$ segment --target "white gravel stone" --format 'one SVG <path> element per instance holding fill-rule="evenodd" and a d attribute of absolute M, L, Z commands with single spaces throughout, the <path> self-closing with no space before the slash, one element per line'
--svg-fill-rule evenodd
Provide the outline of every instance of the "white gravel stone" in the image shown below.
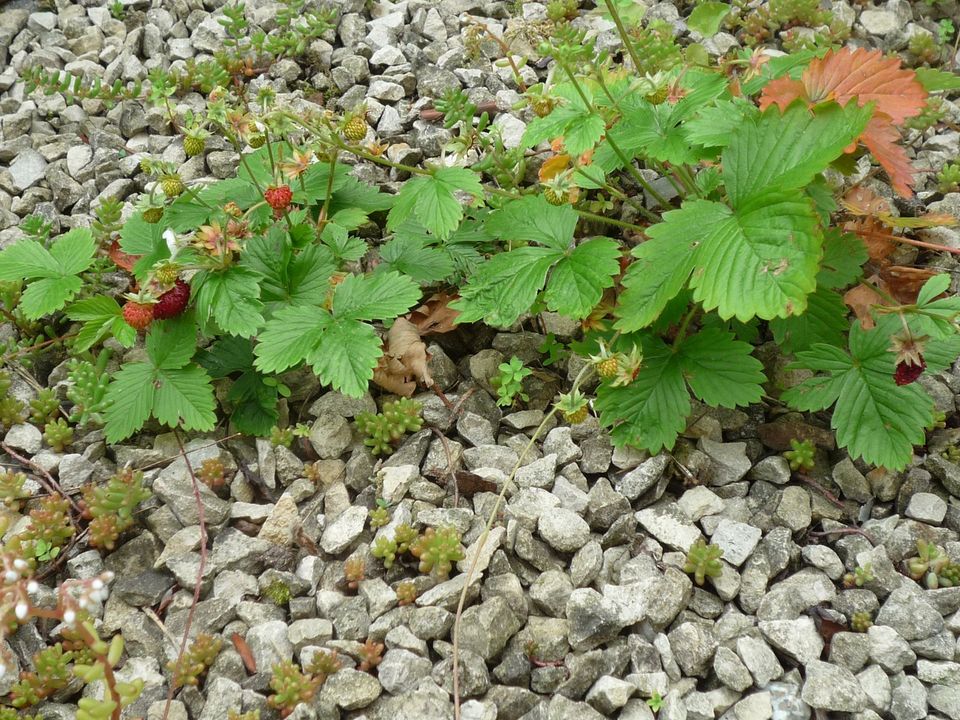
<path fill-rule="evenodd" d="M 761 539 L 762 533 L 760 529 L 744 523 L 723 519 L 718 524 L 711 538 L 711 543 L 715 544 L 723 550 L 722 559 L 737 567 L 746 561 Z"/>
<path fill-rule="evenodd" d="M 911 497 L 905 512 L 906 516 L 919 521 L 937 525 L 943 521 L 947 511 L 947 504 L 943 499 L 936 495 L 931 493 L 920 492 L 915 494 Z"/>
<path fill-rule="evenodd" d="M 572 511 L 562 508 L 556 508 L 541 515 L 538 522 L 538 531 L 541 537 L 552 547 L 560 552 L 569 553 L 575 552 L 585 545 L 590 539 L 590 527 L 584 519 Z"/>

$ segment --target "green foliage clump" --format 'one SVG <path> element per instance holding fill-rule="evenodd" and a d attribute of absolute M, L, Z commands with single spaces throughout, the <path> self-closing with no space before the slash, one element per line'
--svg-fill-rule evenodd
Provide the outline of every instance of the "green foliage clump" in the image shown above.
<path fill-rule="evenodd" d="M 102 424 L 103 414 L 107 407 L 106 394 L 110 378 L 105 369 L 111 353 L 107 350 L 103 350 L 99 354 L 95 363 L 85 360 L 74 358 L 69 364 L 67 397 L 73 404 L 69 420 L 82 427 L 88 424 Z"/>
<path fill-rule="evenodd" d="M 51 495 L 41 498 L 37 506 L 29 511 L 29 522 L 24 530 L 7 541 L 6 550 L 35 564 L 39 562 L 48 562 L 56 558 L 64 546 L 74 536 L 75 528 L 70 519 L 69 502 L 63 497 Z"/>
<path fill-rule="evenodd" d="M 18 510 L 22 501 L 25 497 L 23 486 L 26 480 L 26 476 L 22 473 L 5 468 L 0 470 L 0 501 L 8 508 L 14 510 Z"/>
<path fill-rule="evenodd" d="M 0 399 L 0 425 L 4 425 L 8 428 L 23 422 L 25 418 L 23 403 L 17 399 L 11 396 Z"/>
<path fill-rule="evenodd" d="M 724 552 L 715 544 L 707 544 L 704 539 L 700 538 L 688 550 L 686 561 L 683 568 L 684 572 L 693 575 L 697 585 L 703 585 L 707 577 L 721 577 L 723 570 L 723 566 L 720 560 Z"/>
<path fill-rule="evenodd" d="M 829 11 L 821 10 L 819 0 L 770 0 L 769 9 L 771 19 L 780 26 L 786 27 L 794 25 L 800 25 L 811 27 L 829 23 L 832 16 Z"/>
<path fill-rule="evenodd" d="M 868 563 L 862 566 L 859 565 L 854 568 L 854 572 L 845 574 L 843 578 L 844 585 L 849 588 L 858 587 L 863 587 L 875 579 L 872 568 L 872 564 Z"/>
<path fill-rule="evenodd" d="M 783 452 L 784 458 L 788 460 L 791 470 L 797 471 L 799 470 L 808 471 L 814 468 L 815 462 L 815 444 L 810 440 L 804 440 L 790 439 L 791 450 Z"/>
<path fill-rule="evenodd" d="M 917 556 L 906 560 L 907 571 L 910 577 L 930 589 L 955 587 L 960 586 L 960 563 L 953 563 L 943 549 L 932 543 L 921 539 L 917 541 Z"/>
<path fill-rule="evenodd" d="M 938 62 L 942 53 L 942 49 L 933 35 L 925 32 L 920 32 L 913 35 L 909 40 L 908 47 L 910 54 L 914 56 L 917 64 L 923 64 L 932 65 Z"/>
<path fill-rule="evenodd" d="M 390 521 L 391 517 L 388 509 L 385 505 L 378 504 L 376 507 L 369 510 L 369 524 L 372 529 L 377 529 L 386 526 Z"/>
<path fill-rule="evenodd" d="M 491 383 L 497 391 L 497 404 L 501 406 L 512 406 L 518 398 L 524 401 L 528 401 L 529 397 L 523 390 L 523 379 L 532 374 L 532 370 L 524 366 L 523 362 L 514 355 L 509 362 L 501 363 L 498 367 L 498 374 L 491 379 Z"/>
<path fill-rule="evenodd" d="M 83 495 L 84 516 L 90 521 L 88 528 L 90 545 L 96 548 L 113 549 L 120 535 L 135 524 L 135 512 L 138 505 L 151 496 L 150 491 L 143 487 L 143 472 L 129 469 L 123 469 L 114 474 L 104 485 L 90 485 L 84 488 Z"/>
<path fill-rule="evenodd" d="M 55 418 L 59 410 L 59 402 L 53 389 L 49 388 L 45 388 L 40 390 L 36 396 L 30 400 L 29 405 L 31 412 L 30 419 L 34 424 L 42 425 Z"/>
<path fill-rule="evenodd" d="M 47 422 L 44 427 L 43 437 L 48 446 L 56 452 L 64 452 L 67 447 L 73 442 L 74 436 L 74 430 L 62 417 L 57 419 Z"/>
<path fill-rule="evenodd" d="M 268 699 L 268 704 L 279 711 L 282 717 L 290 715 L 298 704 L 309 702 L 322 684 L 322 679 L 304 673 L 299 666 L 289 660 L 284 660 L 272 669 L 272 674 L 269 684 L 273 692 Z"/>
<path fill-rule="evenodd" d="M 337 673 L 343 666 L 343 662 L 338 656 L 337 650 L 331 651 L 319 651 L 314 654 L 304 669 L 310 674 L 321 681 L 321 685 L 330 676 Z"/>
<path fill-rule="evenodd" d="M 411 554 L 420 560 L 419 569 L 421 573 L 429 573 L 438 578 L 447 579 L 454 563 L 464 558 L 464 551 L 460 541 L 460 534 L 452 527 L 443 527 L 438 529 L 428 528 L 409 548 Z"/>
<path fill-rule="evenodd" d="M 956 192 L 960 191 L 960 162 L 952 162 L 945 165 L 937 174 L 938 190 L 942 193 Z"/>
<path fill-rule="evenodd" d="M 378 536 L 372 545 L 370 551 L 374 558 L 381 559 L 386 569 L 390 569 L 394 564 L 398 550 L 396 541 L 385 536 Z"/>
<path fill-rule="evenodd" d="M 577 17 L 579 8 L 577 0 L 550 0 L 547 6 L 547 16 L 551 21 L 558 22 L 575 19 Z"/>
<path fill-rule="evenodd" d="M 852 614 L 850 621 L 850 627 L 854 632 L 865 633 L 873 625 L 871 613 L 866 611 L 860 611 Z"/>
<path fill-rule="evenodd" d="M 292 596 L 291 590 L 288 584 L 279 579 L 274 579 L 262 589 L 261 595 L 270 600 L 278 607 L 282 607 L 288 604 Z"/>
<path fill-rule="evenodd" d="M 672 27 L 664 20 L 654 19 L 632 31 L 632 42 L 641 65 L 637 70 L 642 75 L 652 75 L 658 72 L 668 71 L 680 64 L 682 60 L 682 50 L 675 40 Z"/>
<path fill-rule="evenodd" d="M 221 638 L 206 633 L 202 633 L 197 635 L 178 661 L 172 661 L 166 666 L 172 673 L 172 682 L 175 689 L 186 686 L 198 686 L 202 678 L 212 665 L 222 648 L 223 642 Z"/>
<path fill-rule="evenodd" d="M 399 582 L 395 590 L 399 607 L 400 606 L 412 605 L 416 600 L 418 595 L 415 583 L 409 580 Z"/>
<path fill-rule="evenodd" d="M 382 412 L 376 414 L 368 412 L 358 414 L 354 421 L 359 431 L 365 434 L 364 444 L 371 448 L 373 455 L 392 454 L 404 434 L 408 432 L 416 432 L 422 428 L 423 420 L 420 414 L 422 407 L 419 402 L 406 398 L 401 398 L 395 401 L 384 402 Z"/>

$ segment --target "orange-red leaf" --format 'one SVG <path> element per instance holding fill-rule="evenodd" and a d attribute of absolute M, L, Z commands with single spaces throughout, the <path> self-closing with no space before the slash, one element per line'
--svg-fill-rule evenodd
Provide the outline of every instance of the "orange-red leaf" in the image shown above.
<path fill-rule="evenodd" d="M 133 255 L 123 252 L 120 248 L 119 242 L 115 240 L 110 246 L 108 250 L 108 256 L 118 267 L 131 273 L 136 262 L 143 256 Z"/>
<path fill-rule="evenodd" d="M 538 176 L 541 182 L 547 181 L 555 177 L 569 166 L 570 160 L 570 156 L 566 154 L 559 154 L 551 157 L 544 162 L 539 171 Z"/>
<path fill-rule="evenodd" d="M 898 143 L 901 138 L 895 126 L 921 113 L 926 103 L 927 94 L 913 71 L 902 67 L 897 58 L 887 58 L 878 50 L 844 48 L 837 51 L 830 51 L 821 59 L 812 60 L 798 81 L 785 77 L 770 82 L 764 89 L 759 102 L 761 110 L 774 103 L 783 111 L 794 100 L 801 99 L 811 106 L 832 100 L 844 106 L 853 99 L 860 107 L 874 102 L 874 115 L 860 139 L 888 174 L 895 191 L 906 197 L 912 197 L 913 172 L 905 151 Z"/>
<path fill-rule="evenodd" d="M 904 147 L 898 144 L 901 138 L 898 130 L 882 115 L 875 115 L 870 121 L 859 139 L 869 150 L 888 175 L 895 191 L 903 197 L 913 197 L 913 170 Z"/>
<path fill-rule="evenodd" d="M 843 106 L 849 99 L 855 99 L 860 106 L 875 101 L 875 112 L 885 114 L 895 126 L 901 124 L 908 118 L 919 115 L 925 105 L 927 94 L 912 70 L 901 67 L 900 60 L 896 58 L 886 58 L 880 50 L 866 50 L 862 48 L 844 48 L 836 52 L 830 51 L 821 59 L 814 59 L 803 74 L 803 83 L 810 99 L 815 103 L 833 99 Z"/>

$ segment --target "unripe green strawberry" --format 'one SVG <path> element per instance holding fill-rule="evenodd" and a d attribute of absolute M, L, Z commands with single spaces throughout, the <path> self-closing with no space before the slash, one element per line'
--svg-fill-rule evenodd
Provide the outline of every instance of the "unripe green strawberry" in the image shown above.
<path fill-rule="evenodd" d="M 563 205 L 567 203 L 567 197 L 565 194 L 559 193 L 552 187 L 548 186 L 544 188 L 543 194 L 548 203 L 557 206 Z"/>
<path fill-rule="evenodd" d="M 658 105 L 664 102 L 667 98 L 669 94 L 669 88 L 667 85 L 663 85 L 651 93 L 647 95 L 645 99 L 653 105 Z"/>
<path fill-rule="evenodd" d="M 141 172 L 148 173 L 148 175 L 151 171 L 151 163 L 150 158 L 144 157 L 140 159 L 139 165 Z"/>
<path fill-rule="evenodd" d="M 362 140 L 366 135 L 368 127 L 364 119 L 359 116 L 355 116 L 345 124 L 343 132 L 346 139 L 355 142 Z"/>
<path fill-rule="evenodd" d="M 583 422 L 587 418 L 588 412 L 587 405 L 583 405 L 575 411 L 571 412 L 565 412 L 564 415 L 565 420 L 570 424 L 578 424 Z"/>
<path fill-rule="evenodd" d="M 608 380 L 614 377 L 617 373 L 619 367 L 619 363 L 615 357 L 609 357 L 597 363 L 597 373 L 601 379 Z"/>
<path fill-rule="evenodd" d="M 142 212 L 143 219 L 150 224 L 156 224 L 162 218 L 163 212 L 163 208 L 157 207 L 150 207 Z"/>
<path fill-rule="evenodd" d="M 123 307 L 122 313 L 125 321 L 132 327 L 139 331 L 145 330 L 152 322 L 154 318 L 152 305 L 133 301 L 127 301 Z"/>
<path fill-rule="evenodd" d="M 178 280 L 180 268 L 176 263 L 163 263 L 154 273 L 154 278 L 158 284 L 164 287 L 173 285 Z"/>
<path fill-rule="evenodd" d="M 184 151 L 188 157 L 193 157 L 199 155 L 204 151 L 206 144 L 205 140 L 202 136 L 188 134 L 185 138 L 183 143 Z"/>
<path fill-rule="evenodd" d="M 180 195 L 184 191 L 185 186 L 181 178 L 175 174 L 164 175 L 161 179 L 160 183 L 165 195 L 172 198 Z"/>
<path fill-rule="evenodd" d="M 257 134 L 250 137 L 248 143 L 252 148 L 257 149 L 261 147 L 265 144 L 266 139 L 265 135 L 261 134 Z"/>
<path fill-rule="evenodd" d="M 544 117 L 550 114 L 553 108 L 553 102 L 547 98 L 537 98 L 532 101 L 531 106 L 535 114 L 539 117 Z"/>

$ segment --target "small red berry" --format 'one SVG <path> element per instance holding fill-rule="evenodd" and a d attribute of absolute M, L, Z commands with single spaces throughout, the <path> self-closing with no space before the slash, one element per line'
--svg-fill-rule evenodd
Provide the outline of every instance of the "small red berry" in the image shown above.
<path fill-rule="evenodd" d="M 154 310 L 153 305 L 149 304 L 140 303 L 133 301 L 128 301 L 123 307 L 122 313 L 125 321 L 132 327 L 139 331 L 145 330 L 152 322 L 154 318 Z"/>
<path fill-rule="evenodd" d="M 165 319 L 175 317 L 181 314 L 187 306 L 190 296 L 191 289 L 188 283 L 181 279 L 177 279 L 173 288 L 161 295 L 156 303 L 153 307 L 153 317 L 156 319 Z"/>
<path fill-rule="evenodd" d="M 926 368 L 926 362 L 920 357 L 920 364 L 916 365 L 907 360 L 898 363 L 894 375 L 894 380 L 898 386 L 902 386 L 910 384 L 916 381 Z"/>
<path fill-rule="evenodd" d="M 272 186 L 267 189 L 264 194 L 265 200 L 275 212 L 282 212 L 289 206 L 292 200 L 292 191 L 288 185 L 282 185 L 280 186 Z"/>

